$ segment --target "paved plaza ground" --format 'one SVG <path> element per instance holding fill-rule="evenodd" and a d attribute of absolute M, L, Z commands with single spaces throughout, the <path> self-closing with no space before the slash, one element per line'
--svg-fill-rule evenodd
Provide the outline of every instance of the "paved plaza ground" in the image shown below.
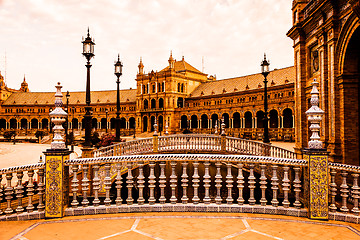
<path fill-rule="evenodd" d="M 58 220 L 54 219 L 50 220 L 39 220 L 16 222 L 4 222 L 0 223 L 0 239 L 41 240 L 75 239 L 77 240 L 108 239 L 145 240 L 150 239 L 163 240 L 188 239 L 230 239 L 234 240 L 247 239 L 309 239 L 313 240 L 320 239 L 344 239 L 351 240 L 360 239 L 360 229 L 359 225 L 353 224 L 348 224 L 331 221 L 326 222 L 322 221 L 311 221 L 305 218 L 300 218 L 280 216 L 255 214 L 185 213 L 129 213 L 127 214 L 114 214 L 90 216 L 72 217 L 68 217 Z"/>

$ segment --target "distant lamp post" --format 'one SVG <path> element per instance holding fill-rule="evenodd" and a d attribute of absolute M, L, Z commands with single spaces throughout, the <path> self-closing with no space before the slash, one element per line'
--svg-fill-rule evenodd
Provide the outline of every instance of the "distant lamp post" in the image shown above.
<path fill-rule="evenodd" d="M 267 90 L 267 77 L 270 72 L 269 71 L 269 63 L 266 59 L 266 54 L 264 54 L 264 58 L 261 64 L 261 72 L 264 77 L 264 120 L 263 118 L 264 132 L 263 141 L 264 143 L 268 143 L 270 142 L 269 138 L 268 121 L 268 113 Z"/>
<path fill-rule="evenodd" d="M 107 107 L 105 111 L 106 115 L 106 121 L 105 128 L 107 134 L 108 131 L 108 125 L 107 127 L 108 123 L 108 110 Z"/>
<path fill-rule="evenodd" d="M 69 121 L 69 101 L 70 95 L 69 91 L 67 91 L 66 96 L 66 111 L 68 114 L 66 118 L 65 136 L 65 144 L 66 148 L 69 142 L 68 139 L 69 139 L 68 137 Z"/>
<path fill-rule="evenodd" d="M 115 137 L 116 141 L 120 141 L 120 91 L 119 87 L 120 83 L 120 77 L 122 74 L 122 69 L 123 65 L 120 59 L 119 55 L 118 54 L 118 58 L 114 65 L 115 66 L 115 70 L 114 74 L 116 75 L 117 79 L 116 84 L 117 82 L 117 102 L 116 121 L 116 135 Z"/>
<path fill-rule="evenodd" d="M 94 46 L 95 44 L 90 36 L 89 32 L 89 28 L 88 30 L 87 37 L 82 41 L 83 45 L 83 52 L 82 54 L 86 57 L 87 61 L 86 65 L 87 69 L 86 93 L 86 102 L 84 119 L 85 125 L 85 140 L 84 147 L 92 148 L 90 147 L 92 146 L 91 139 L 91 128 L 92 128 L 91 124 L 92 116 L 91 111 L 92 109 L 90 105 L 91 101 L 90 96 L 90 69 L 92 65 L 90 63 L 91 58 L 94 56 Z"/>

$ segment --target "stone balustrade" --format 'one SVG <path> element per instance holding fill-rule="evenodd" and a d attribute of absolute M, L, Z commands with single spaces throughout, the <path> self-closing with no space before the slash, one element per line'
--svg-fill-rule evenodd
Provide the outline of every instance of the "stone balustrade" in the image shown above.
<path fill-rule="evenodd" d="M 305 160 L 248 155 L 203 154 L 153 154 L 151 155 L 130 155 L 64 160 L 65 170 L 70 178 L 58 179 L 66 184 L 64 202 L 65 212 L 63 216 L 85 214 L 152 211 L 244 212 L 253 213 L 279 214 L 304 217 L 308 216 L 309 187 L 309 163 Z M 0 192 L 0 220 L 22 220 L 44 218 L 45 186 L 45 176 L 45 163 L 1 169 L 0 174 L 1 183 Z M 328 185 L 322 186 L 329 189 L 329 219 L 359 223 L 359 204 L 360 192 L 359 181 L 360 167 L 334 163 L 328 163 L 329 179 Z"/>
<path fill-rule="evenodd" d="M 93 152 L 95 157 L 128 155 L 157 153 L 178 153 L 182 152 L 201 153 L 213 153 L 236 154 L 243 154 L 261 156 L 268 156 L 284 158 L 296 158 L 296 154 L 293 152 L 285 149 L 255 141 L 232 137 L 207 134 L 179 134 L 175 135 L 161 136 L 154 138 L 149 138 L 120 143 L 98 149 Z"/>

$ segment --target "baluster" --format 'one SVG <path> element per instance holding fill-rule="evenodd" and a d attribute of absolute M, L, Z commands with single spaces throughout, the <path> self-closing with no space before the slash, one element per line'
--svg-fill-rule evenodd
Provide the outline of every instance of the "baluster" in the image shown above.
<path fill-rule="evenodd" d="M 271 180 L 271 188 L 273 191 L 273 199 L 271 201 L 273 207 L 277 207 L 279 205 L 279 201 L 277 199 L 277 191 L 279 188 L 279 180 L 277 176 L 277 170 L 278 166 L 274 164 L 274 165 L 271 166 L 272 170 L 273 170 L 273 174 Z"/>
<path fill-rule="evenodd" d="M 204 166 L 205 166 L 205 170 L 204 174 L 203 179 L 205 190 L 205 196 L 203 200 L 205 204 L 209 204 L 211 200 L 210 196 L 209 195 L 210 186 L 211 181 L 211 177 L 209 173 L 209 169 L 210 163 L 209 161 L 205 161 Z"/>
<path fill-rule="evenodd" d="M 352 196 L 354 200 L 354 205 L 351 211 L 358 216 L 360 211 L 358 207 L 359 203 L 359 197 L 360 191 L 359 193 L 360 188 L 358 184 L 358 182 L 359 174 L 355 173 L 352 174 L 353 178 L 353 185 L 351 189 L 352 189 Z"/>
<path fill-rule="evenodd" d="M 73 177 L 71 187 L 72 187 L 73 197 L 72 204 L 71 202 L 72 207 L 76 208 L 79 204 L 79 202 L 77 200 L 77 196 L 78 186 L 79 186 L 77 177 L 78 165 L 72 165 Z"/>
<path fill-rule="evenodd" d="M 215 182 L 216 183 L 215 186 L 217 190 L 217 194 L 215 200 L 216 204 L 221 204 L 222 200 L 221 195 L 222 179 L 221 172 L 220 166 L 221 168 L 221 162 L 218 161 L 214 164 L 216 165 L 216 169 Z"/>
<path fill-rule="evenodd" d="M 226 186 L 228 189 L 228 196 L 226 200 L 227 202 L 227 204 L 231 204 L 233 201 L 232 195 L 233 179 L 231 171 L 232 164 L 229 162 L 228 161 L 226 165 L 227 167 L 227 172 L 226 181 L 227 185 Z"/>
<path fill-rule="evenodd" d="M 0 204 L 2 202 L 3 198 L 3 187 L 1 183 L 2 181 L 2 175 L 0 172 Z M 0 215 L 4 213 L 2 211 L 0 207 Z"/>
<path fill-rule="evenodd" d="M 105 198 L 104 203 L 106 206 L 109 206 L 111 202 L 110 196 L 111 182 L 110 171 L 111 167 L 110 163 L 106 163 L 104 168 L 105 170 L 104 187 L 106 196 L 105 194 Z"/>
<path fill-rule="evenodd" d="M 283 166 L 284 173 L 283 180 L 283 185 L 282 183 L 284 195 L 284 199 L 282 203 L 282 205 L 286 208 L 288 208 L 290 204 L 289 200 L 288 199 L 288 195 L 290 188 L 290 181 L 288 175 L 289 171 L 289 167 L 287 166 Z"/>
<path fill-rule="evenodd" d="M 45 185 L 44 182 L 44 169 L 42 168 L 43 169 L 39 169 L 38 174 L 39 181 L 38 186 L 38 191 L 39 201 L 38 208 L 37 206 L 38 211 L 43 211 L 45 209 L 44 200 L 43 202 L 44 198 Z"/>
<path fill-rule="evenodd" d="M 87 195 L 89 188 L 89 182 L 88 175 L 89 165 L 85 164 L 87 165 L 83 165 L 83 177 L 81 187 L 82 185 L 82 191 L 83 199 L 81 203 L 84 207 L 87 207 L 89 203 L 89 200 L 87 199 Z"/>
<path fill-rule="evenodd" d="M 149 165 L 150 169 L 149 178 L 149 190 L 150 188 L 149 204 L 151 205 L 155 204 L 155 200 L 156 202 L 154 195 L 155 184 L 156 182 L 155 180 L 156 178 L 154 173 L 155 163 L 154 161 L 150 161 Z"/>
<path fill-rule="evenodd" d="M 265 193 L 267 186 L 267 179 L 265 175 L 265 171 L 266 165 L 264 164 L 260 164 L 261 174 L 260 181 L 261 197 L 260 202 L 262 206 L 266 206 L 267 202 Z"/>
<path fill-rule="evenodd" d="M 133 182 L 132 169 L 132 163 L 130 162 L 127 163 L 128 172 L 128 176 L 126 177 L 127 181 L 126 182 L 128 190 L 128 199 L 127 197 L 126 201 L 128 205 L 132 205 L 133 204 L 132 191 L 134 180 Z"/>
<path fill-rule="evenodd" d="M 24 208 L 22 206 L 22 201 L 24 190 L 23 190 L 24 188 L 22 184 L 22 180 L 23 176 L 24 175 L 22 171 L 18 172 L 17 173 L 17 177 L 18 183 L 15 189 L 16 195 L 17 200 L 18 198 L 18 207 L 16 208 L 16 212 L 23 212 L 24 210 Z"/>
<path fill-rule="evenodd" d="M 340 211 L 344 212 L 348 212 L 350 210 L 347 207 L 347 199 L 349 191 L 348 188 L 349 188 L 347 184 L 346 179 L 348 174 L 344 169 L 341 173 L 342 177 L 342 183 L 340 187 L 341 196 L 342 198 L 342 205 L 340 209 Z"/>
<path fill-rule="evenodd" d="M 256 179 L 254 175 L 254 170 L 255 164 L 253 163 L 249 163 L 249 167 L 250 171 L 248 180 L 250 192 L 250 195 L 249 200 L 248 200 L 250 205 L 254 205 L 256 201 L 254 197 L 254 191 L 255 187 Z"/>
<path fill-rule="evenodd" d="M 186 162 L 182 162 L 183 172 L 181 178 L 182 178 L 181 180 L 182 184 L 181 184 L 183 191 L 183 195 L 181 199 L 181 200 L 183 204 L 187 204 L 188 202 L 187 192 L 188 182 L 187 167 L 188 163 Z"/>
<path fill-rule="evenodd" d="M 121 193 L 122 183 L 121 169 L 121 165 L 120 163 L 116 163 L 115 167 L 116 167 L 117 174 L 116 178 L 116 182 L 114 183 L 116 183 L 117 195 L 115 202 L 116 202 L 116 205 L 121 205 L 122 203 Z"/>
<path fill-rule="evenodd" d="M 98 197 L 98 193 L 100 188 L 100 179 L 98 173 L 99 175 L 99 165 L 97 164 L 96 163 L 93 167 L 94 178 L 93 179 L 93 183 L 94 197 L 93 204 L 95 207 L 100 205 L 100 201 Z"/>
<path fill-rule="evenodd" d="M 237 200 L 239 205 L 243 205 L 244 201 L 243 195 L 244 181 L 243 173 L 242 171 L 243 165 L 242 163 L 238 163 L 238 171 L 237 184 L 239 195 L 239 196 Z"/>
<path fill-rule="evenodd" d="M 160 167 L 160 174 L 159 179 L 160 195 L 161 195 L 159 199 L 160 203 L 163 204 L 166 202 L 166 199 L 164 194 L 166 185 L 166 181 L 165 170 L 166 163 L 163 161 L 159 163 Z"/>
<path fill-rule="evenodd" d="M 330 188 L 331 202 L 330 207 L 329 205 L 330 212 L 336 212 L 337 209 L 336 204 L 335 198 L 337 193 L 337 186 L 335 181 L 336 173 L 337 173 L 335 169 L 331 169 L 330 173 L 331 179 L 331 183 L 329 184 Z"/>
<path fill-rule="evenodd" d="M 12 173 L 8 173 L 6 174 L 7 184 L 5 190 L 5 198 L 7 201 L 7 208 L 5 209 L 5 213 L 8 214 L 9 214 L 13 213 L 13 209 L 11 207 L 11 201 L 13 193 L 13 187 L 11 187 L 11 181 L 13 177 L 13 175 Z"/>
<path fill-rule="evenodd" d="M 200 198 L 198 196 L 198 192 L 199 184 L 200 180 L 199 179 L 200 177 L 198 173 L 198 168 L 199 164 L 198 161 L 195 161 L 193 164 L 194 168 L 193 179 L 194 197 L 192 198 L 193 204 L 198 204 L 200 200 Z"/>
<path fill-rule="evenodd" d="M 300 174 L 300 167 L 294 167 L 295 174 L 295 178 L 293 182 L 294 184 L 295 199 L 294 206 L 296 208 L 300 208 L 301 206 L 300 198 L 301 186 L 301 182 L 299 174 Z"/>
<path fill-rule="evenodd" d="M 32 212 L 34 209 L 34 205 L 33 207 L 32 201 L 34 193 L 34 186 L 33 182 L 34 170 L 29 170 L 28 172 L 28 176 L 29 178 L 27 188 L 28 202 L 28 206 L 26 207 L 27 211 L 28 212 Z"/>
<path fill-rule="evenodd" d="M 143 196 L 144 183 L 145 183 L 144 179 L 145 179 L 143 172 L 143 168 L 144 164 L 143 161 L 140 161 L 138 164 L 139 173 L 138 178 L 138 184 L 139 194 L 138 203 L 139 205 L 143 205 L 145 201 L 145 200 Z"/>
<path fill-rule="evenodd" d="M 170 166 L 171 164 L 171 171 L 170 182 L 171 192 L 171 196 L 170 200 L 172 204 L 176 204 L 177 201 L 176 194 L 177 177 L 175 172 L 175 168 L 177 163 L 175 161 L 171 161 Z"/>

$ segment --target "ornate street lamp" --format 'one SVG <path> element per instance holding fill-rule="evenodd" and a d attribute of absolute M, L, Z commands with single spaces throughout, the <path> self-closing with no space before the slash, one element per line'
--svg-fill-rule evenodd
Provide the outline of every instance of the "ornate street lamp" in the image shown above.
<path fill-rule="evenodd" d="M 90 96 L 90 69 L 92 65 L 90 63 L 91 58 L 94 56 L 94 46 L 95 44 L 90 36 L 89 31 L 89 27 L 88 30 L 87 37 L 82 41 L 83 45 L 83 52 L 82 54 L 86 57 L 87 61 L 86 65 L 87 69 L 86 93 L 86 102 L 84 119 L 85 125 L 85 140 L 84 147 L 88 147 L 89 149 L 92 145 L 91 140 L 91 127 L 92 129 L 91 123 L 92 117 L 91 112 L 92 108 L 90 106 L 91 101 Z"/>
<path fill-rule="evenodd" d="M 269 138 L 268 125 L 268 111 L 267 92 L 267 77 L 269 73 L 269 63 L 266 59 L 266 54 L 264 54 L 264 59 L 261 64 L 261 72 L 264 77 L 264 120 L 263 118 L 264 132 L 263 141 L 264 143 L 268 143 L 270 142 Z"/>
<path fill-rule="evenodd" d="M 122 74 L 122 69 L 123 65 L 120 59 L 118 54 L 118 58 L 114 65 L 115 66 L 115 70 L 114 74 L 116 75 L 117 79 L 116 84 L 117 82 L 117 102 L 116 121 L 116 135 L 115 137 L 116 141 L 120 141 L 120 91 L 119 87 L 120 83 L 120 77 Z"/>
<path fill-rule="evenodd" d="M 65 145 L 67 149 L 68 141 L 68 137 L 69 121 L 69 101 L 70 95 L 69 91 L 67 91 L 66 96 L 66 111 L 68 114 L 66 118 L 65 134 Z"/>

